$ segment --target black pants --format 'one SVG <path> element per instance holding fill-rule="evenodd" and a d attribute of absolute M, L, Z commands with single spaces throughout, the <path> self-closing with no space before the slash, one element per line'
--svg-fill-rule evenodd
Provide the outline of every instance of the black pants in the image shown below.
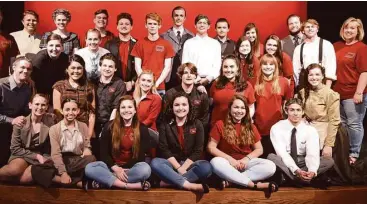
<path fill-rule="evenodd" d="M 11 124 L 0 124 L 0 167 L 1 167 L 7 164 L 10 156 L 10 147 L 12 134 L 13 128 Z"/>
<path fill-rule="evenodd" d="M 261 141 L 263 148 L 263 154 L 259 157 L 261 158 L 267 159 L 265 158 L 267 158 L 269 154 L 274 153 L 275 155 L 275 150 L 270 139 L 270 136 L 268 135 L 263 135 L 262 134 Z"/>

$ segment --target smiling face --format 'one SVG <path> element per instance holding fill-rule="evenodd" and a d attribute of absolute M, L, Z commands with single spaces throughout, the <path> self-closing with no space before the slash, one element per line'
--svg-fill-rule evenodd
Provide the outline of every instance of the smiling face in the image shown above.
<path fill-rule="evenodd" d="M 29 108 L 31 111 L 33 116 L 43 116 L 46 112 L 48 108 L 48 100 L 41 96 L 37 95 L 33 98 L 32 102 L 29 103 Z"/>
<path fill-rule="evenodd" d="M 196 29 L 198 34 L 203 35 L 207 34 L 209 27 L 210 29 L 210 24 L 209 26 L 207 19 L 203 18 L 197 22 L 195 26 Z"/>
<path fill-rule="evenodd" d="M 130 33 L 133 27 L 131 24 L 130 20 L 128 19 L 123 18 L 119 20 L 117 25 L 117 29 L 120 34 L 125 35 Z"/>
<path fill-rule="evenodd" d="M 223 75 L 224 76 L 230 81 L 232 82 L 235 81 L 235 77 L 239 74 L 239 67 L 237 65 L 235 60 L 233 59 L 226 59 L 223 63 L 222 69 Z"/>
<path fill-rule="evenodd" d="M 105 77 L 105 78 L 109 78 L 112 77 L 117 70 L 117 68 L 115 66 L 115 62 L 112 60 L 108 59 L 104 59 L 101 63 L 101 67 L 100 65 L 101 71 L 101 75 Z"/>
<path fill-rule="evenodd" d="M 293 103 L 287 107 L 287 111 L 288 119 L 292 124 L 298 124 L 302 119 L 303 114 L 303 110 L 301 106 L 299 104 Z"/>
<path fill-rule="evenodd" d="M 268 54 L 274 55 L 276 52 L 278 48 L 278 46 L 277 41 L 273 39 L 270 39 L 266 42 L 265 49 Z"/>
<path fill-rule="evenodd" d="M 133 118 L 136 112 L 136 109 L 134 105 L 134 101 L 132 100 L 122 100 L 119 107 L 120 116 L 122 117 L 124 121 L 131 121 Z"/>
<path fill-rule="evenodd" d="M 182 96 L 175 98 L 173 102 L 173 112 L 176 117 L 181 119 L 186 118 L 189 112 L 189 105 L 188 98 L 184 97 L 185 96 Z"/>
<path fill-rule="evenodd" d="M 304 29 L 303 31 L 305 35 L 308 39 L 314 39 L 312 38 L 317 37 L 318 30 L 318 26 L 307 22 L 308 23 L 305 23 Z"/>
<path fill-rule="evenodd" d="M 179 10 L 174 10 L 173 13 L 173 17 L 172 15 L 173 21 L 175 26 L 179 27 L 183 25 L 186 19 L 186 15 L 184 10 L 182 9 L 177 9 Z"/>
<path fill-rule="evenodd" d="M 311 69 L 308 74 L 308 81 L 311 86 L 315 88 L 319 87 L 321 85 L 324 78 L 324 77 L 320 68 L 318 67 Z"/>
<path fill-rule="evenodd" d="M 248 39 L 252 42 L 256 42 L 255 41 L 257 38 L 257 36 L 255 28 L 252 28 L 245 33 L 245 34 L 247 38 L 250 38 Z"/>
<path fill-rule="evenodd" d="M 159 25 L 158 21 L 151 19 L 148 18 L 146 21 L 146 23 L 145 27 L 147 28 L 148 32 L 150 35 L 154 35 L 158 34 L 158 31 L 161 27 L 161 25 Z"/>
<path fill-rule="evenodd" d="M 240 50 L 238 50 L 241 55 L 245 55 L 245 56 L 249 54 L 250 53 L 252 48 L 251 49 L 251 44 L 249 40 L 246 40 L 241 43 L 239 48 L 238 49 Z"/>
<path fill-rule="evenodd" d="M 73 122 L 76 118 L 80 111 L 80 108 L 79 110 L 78 106 L 75 101 L 69 101 L 71 102 L 66 102 L 63 107 L 62 110 L 63 116 L 64 114 L 64 119 L 68 122 Z"/>
<path fill-rule="evenodd" d="M 21 82 L 24 82 L 30 79 L 30 77 L 32 70 L 32 65 L 26 60 L 21 60 L 13 64 L 13 74 L 15 78 Z"/>
<path fill-rule="evenodd" d="M 106 14 L 102 13 L 95 15 L 95 18 L 93 20 L 94 23 L 96 28 L 100 28 L 105 29 L 107 25 L 108 21 L 108 18 Z"/>
<path fill-rule="evenodd" d="M 218 22 L 216 26 L 216 31 L 217 35 L 223 38 L 224 37 L 226 37 L 229 31 L 228 23 L 226 22 Z"/>
<path fill-rule="evenodd" d="M 346 41 L 353 41 L 357 39 L 358 31 L 358 26 L 359 24 L 357 22 L 353 21 L 351 22 L 344 27 L 343 32 L 343 36 Z"/>
<path fill-rule="evenodd" d="M 232 119 L 235 123 L 239 123 L 245 116 L 246 114 L 246 106 L 243 101 L 239 99 L 235 99 L 232 104 L 230 110 L 230 114 L 232 118 Z"/>
<path fill-rule="evenodd" d="M 295 35 L 299 33 L 301 28 L 301 23 L 299 17 L 295 16 L 288 19 L 288 29 L 291 35 Z"/>
<path fill-rule="evenodd" d="M 83 75 L 84 69 L 82 65 L 78 62 L 74 61 L 72 61 L 69 66 L 68 65 L 67 71 L 69 78 L 73 80 L 74 81 L 78 81 Z"/>
<path fill-rule="evenodd" d="M 97 51 L 99 47 L 101 40 L 98 33 L 96 32 L 88 32 L 86 38 L 86 46 L 87 46 L 89 50 L 93 51 Z"/>
<path fill-rule="evenodd" d="M 270 62 L 265 62 L 261 64 L 261 69 L 263 74 L 267 77 L 272 76 L 274 74 L 276 66 L 274 63 Z"/>
<path fill-rule="evenodd" d="M 23 19 L 22 22 L 23 25 L 25 30 L 30 33 L 35 32 L 38 22 L 37 18 L 33 15 L 29 14 L 26 14 Z"/>
<path fill-rule="evenodd" d="M 191 71 L 188 67 L 185 67 L 185 68 L 182 75 L 182 83 L 184 83 L 186 85 L 190 85 L 194 84 L 195 81 L 197 76 L 193 73 Z"/>
<path fill-rule="evenodd" d="M 51 59 L 55 59 L 59 57 L 63 49 L 62 44 L 60 41 L 61 40 L 50 40 L 47 44 L 47 52 L 49 56 Z"/>
<path fill-rule="evenodd" d="M 153 75 L 151 74 L 142 74 L 139 79 L 140 89 L 141 87 L 142 92 L 146 93 L 150 91 L 152 88 L 154 81 Z"/>
<path fill-rule="evenodd" d="M 62 14 L 60 14 L 56 16 L 54 22 L 57 28 L 57 29 L 62 30 L 66 29 L 67 23 L 68 25 L 68 20 L 66 16 Z"/>

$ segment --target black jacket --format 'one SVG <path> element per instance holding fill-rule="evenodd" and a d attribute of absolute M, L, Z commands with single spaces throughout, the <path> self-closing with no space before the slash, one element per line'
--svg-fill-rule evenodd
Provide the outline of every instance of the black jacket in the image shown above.
<path fill-rule="evenodd" d="M 122 72 L 121 67 L 122 67 L 121 63 L 121 59 L 119 51 L 119 48 L 121 41 L 118 36 L 106 42 L 105 47 L 105 49 L 109 50 L 116 58 L 117 60 L 117 67 L 116 65 L 117 70 L 115 76 L 122 78 Z M 133 48 L 137 41 L 133 38 L 130 39 L 129 51 L 129 55 L 127 65 L 127 69 L 125 79 L 125 81 L 131 81 L 131 80 L 135 81 L 137 77 L 135 69 L 135 63 L 134 58 L 131 54 L 131 52 Z"/>
<path fill-rule="evenodd" d="M 158 156 L 162 158 L 167 159 L 171 157 L 175 157 L 177 161 L 184 161 L 188 158 L 193 161 L 199 160 L 203 151 L 204 139 L 204 131 L 202 123 L 198 120 L 193 121 L 188 121 L 184 126 L 184 150 L 182 150 L 178 140 L 178 134 L 175 120 L 174 122 L 168 123 L 165 121 L 160 125 L 159 130 L 159 135 Z"/>
<path fill-rule="evenodd" d="M 110 121 L 104 126 L 103 131 L 101 136 L 100 147 L 100 160 L 107 164 L 108 167 L 110 168 L 115 165 L 115 162 L 112 155 L 112 138 L 111 129 L 110 127 L 113 122 L 114 121 Z M 156 141 L 151 137 L 150 137 L 148 129 L 144 124 L 140 123 L 140 147 L 139 154 L 138 158 L 133 158 L 128 162 L 122 166 L 120 167 L 125 168 L 130 168 L 136 164 L 136 163 L 145 161 L 145 153 L 150 149 L 156 147 Z"/>

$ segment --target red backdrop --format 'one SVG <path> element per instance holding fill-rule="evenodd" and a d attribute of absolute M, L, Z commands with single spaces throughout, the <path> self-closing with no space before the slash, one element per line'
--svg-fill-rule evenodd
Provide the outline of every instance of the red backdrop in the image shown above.
<path fill-rule="evenodd" d="M 227 18 L 231 25 L 229 36 L 233 39 L 237 39 L 242 34 L 244 26 L 250 22 L 254 22 L 259 28 L 261 41 L 263 42 L 267 36 L 274 33 L 283 39 L 288 33 L 286 23 L 287 16 L 292 13 L 297 14 L 304 20 L 307 14 L 307 2 L 208 2 L 39 2 L 25 1 L 25 9 L 31 9 L 36 11 L 40 16 L 39 33 L 56 29 L 52 19 L 52 13 L 55 8 L 66 8 L 71 12 L 72 18 L 67 30 L 75 32 L 83 39 L 86 29 L 94 27 L 93 21 L 94 11 L 103 8 L 107 9 L 110 16 L 108 29 L 116 34 L 116 17 L 119 12 L 127 12 L 131 14 L 134 20 L 134 25 L 132 35 L 137 38 L 141 38 L 147 34 L 144 25 L 145 15 L 150 12 L 156 12 L 162 16 L 163 20 L 162 27 L 160 31 L 162 33 L 172 26 L 171 11 L 174 7 L 180 5 L 186 8 L 187 16 L 185 26 L 195 34 L 194 21 L 195 16 L 201 13 L 207 15 L 212 22 L 212 26 L 209 32 L 210 36 L 215 36 L 214 24 L 217 19 L 221 17 Z"/>

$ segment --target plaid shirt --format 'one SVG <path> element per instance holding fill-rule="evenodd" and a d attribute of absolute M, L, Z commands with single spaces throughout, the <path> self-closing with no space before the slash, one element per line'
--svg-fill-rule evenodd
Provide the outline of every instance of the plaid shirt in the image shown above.
<path fill-rule="evenodd" d="M 61 102 L 69 98 L 69 99 L 73 99 L 77 101 L 79 105 L 80 111 L 79 115 L 77 116 L 77 120 L 83 122 L 87 124 L 89 124 L 89 113 L 94 112 L 94 108 L 90 105 L 93 101 L 94 97 L 93 90 L 93 85 L 89 83 L 86 85 L 75 88 L 72 87 L 67 79 L 65 80 L 60 81 L 56 82 L 53 86 L 53 89 L 55 89 L 60 92 L 61 96 Z"/>
<path fill-rule="evenodd" d="M 63 46 L 64 50 L 64 53 L 70 56 L 73 54 L 74 47 L 75 48 L 80 48 L 80 41 L 78 36 L 76 33 L 70 32 L 68 37 L 62 39 Z M 51 32 L 47 32 L 41 37 L 40 48 L 42 49 L 47 47 L 47 38 L 53 33 Z"/>

